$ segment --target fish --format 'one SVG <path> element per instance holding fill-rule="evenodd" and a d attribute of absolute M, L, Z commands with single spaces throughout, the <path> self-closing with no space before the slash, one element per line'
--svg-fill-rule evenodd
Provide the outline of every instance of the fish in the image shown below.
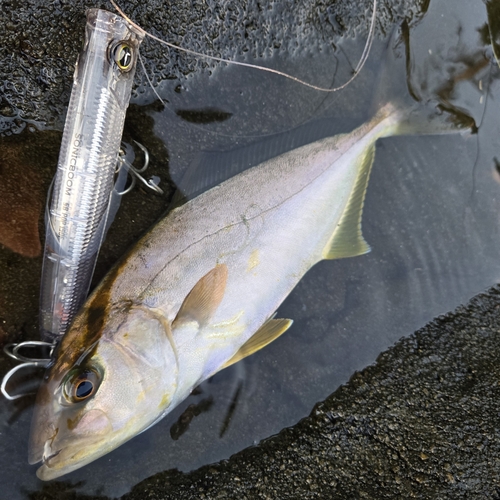
<path fill-rule="evenodd" d="M 42 462 L 36 473 L 41 480 L 51 480 L 75 470 L 106 454 L 158 422 L 190 394 L 196 386 L 219 371 L 254 353 L 279 337 L 292 326 L 292 320 L 275 318 L 277 309 L 309 269 L 321 260 L 360 256 L 370 251 L 361 231 L 362 212 L 377 140 L 384 137 L 418 131 L 428 133 L 441 127 L 430 127 L 428 117 L 390 103 L 380 107 L 374 117 L 349 133 L 328 137 L 284 153 L 236 175 L 172 210 L 129 250 L 92 293 L 58 346 L 53 363 L 47 370 L 37 396 L 30 434 L 29 459 L 30 464 Z"/>

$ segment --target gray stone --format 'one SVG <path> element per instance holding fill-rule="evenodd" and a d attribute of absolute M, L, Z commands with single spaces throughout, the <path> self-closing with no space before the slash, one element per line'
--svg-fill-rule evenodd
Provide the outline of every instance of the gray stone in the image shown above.
<path fill-rule="evenodd" d="M 229 59 L 236 59 L 256 64 L 275 54 L 286 54 L 292 58 L 302 51 L 312 52 L 323 44 L 331 45 L 343 37 L 366 32 L 371 14 L 371 0 L 353 4 L 348 0 L 341 0 L 332 4 L 324 0 L 303 2 L 297 0 L 269 2 L 238 0 L 227 0 L 220 2 L 172 2 L 152 1 L 148 2 L 126 1 L 120 2 L 120 7 L 143 28 L 164 39 L 189 49 Z M 41 128 L 62 128 L 70 92 L 75 61 L 82 46 L 86 9 L 98 7 L 114 11 L 112 5 L 80 0 L 57 0 L 51 3 L 40 0 L 3 0 L 1 6 L 1 24 L 6 27 L 0 33 L 0 134 L 20 133 L 29 122 Z M 177 80 L 181 83 L 191 74 L 201 68 L 208 71 L 215 66 L 212 62 L 170 50 L 156 43 L 144 43 L 141 51 L 155 86 L 166 80 Z M 397 23 L 404 19 L 415 23 L 425 10 L 427 2 L 422 0 L 408 0 L 401 2 L 386 0 L 379 3 L 377 33 L 384 35 Z M 132 100 L 137 99 L 149 84 L 144 76 Z"/>

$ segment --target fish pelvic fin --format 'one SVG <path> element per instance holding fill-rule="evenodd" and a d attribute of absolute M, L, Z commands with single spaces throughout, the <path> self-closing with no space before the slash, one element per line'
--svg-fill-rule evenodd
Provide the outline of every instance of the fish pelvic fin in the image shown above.
<path fill-rule="evenodd" d="M 271 319 L 264 323 L 261 327 L 245 344 L 243 344 L 233 357 L 228 360 L 221 368 L 222 369 L 226 368 L 246 357 L 256 352 L 272 342 L 292 326 L 293 321 L 289 319 Z"/>
<path fill-rule="evenodd" d="M 195 321 L 201 326 L 206 325 L 214 314 L 224 297 L 227 281 L 228 270 L 226 264 L 217 265 L 198 281 L 186 297 L 180 308 L 178 313 L 172 324 L 172 329 L 183 323 Z"/>
<path fill-rule="evenodd" d="M 369 177 L 375 154 L 375 145 L 373 142 L 363 153 L 359 158 L 357 167 L 358 173 L 354 188 L 350 196 L 341 218 L 330 239 L 324 249 L 322 255 L 323 259 L 335 259 L 356 256 L 370 252 L 370 247 L 364 239 L 361 230 L 361 223 L 362 213 L 366 191 L 368 185 Z"/>

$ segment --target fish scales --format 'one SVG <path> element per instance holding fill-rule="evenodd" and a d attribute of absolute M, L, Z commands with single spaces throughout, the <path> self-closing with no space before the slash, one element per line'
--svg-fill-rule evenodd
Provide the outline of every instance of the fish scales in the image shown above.
<path fill-rule="evenodd" d="M 328 216 L 331 220 L 329 225 L 322 216 L 316 223 L 322 225 L 323 238 L 332 234 L 334 224 L 339 220 L 339 213 L 344 207 L 358 171 L 350 165 L 362 151 L 397 123 L 399 112 L 388 105 L 371 121 L 349 134 L 327 138 L 281 155 L 248 170 L 212 189 L 173 211 L 163 219 L 141 240 L 134 246 L 121 267 L 128 269 L 118 277 L 111 286 L 110 303 L 129 300 L 131 296 L 141 298 L 148 306 L 157 307 L 162 303 L 171 305 L 169 313 L 175 317 L 184 297 L 198 279 L 206 273 L 226 253 L 234 254 L 251 240 L 250 231 L 257 225 L 270 221 L 272 212 L 287 215 L 296 213 L 295 221 L 282 221 L 282 227 L 289 227 L 292 223 L 302 224 L 314 205 L 329 204 L 333 206 Z M 240 239 L 225 235 L 230 229 L 245 237 L 246 242 L 242 243 Z M 309 265 L 320 260 L 319 252 L 325 247 L 318 243 L 317 253 Z M 213 252 L 213 261 L 200 263 L 200 256 L 204 261 L 208 251 Z M 301 245 L 306 253 L 310 253 L 312 245 Z M 344 169 L 345 180 L 333 167 Z M 325 183 L 323 177 L 330 171 L 330 184 Z M 341 202 L 334 191 L 340 192 Z M 179 274 L 171 276 L 174 268 Z M 186 276 L 190 276 L 194 282 L 186 280 Z M 342 159 L 342 166 L 335 163 Z M 263 197 L 263 186 L 267 192 Z M 189 275 L 192 268 L 195 275 Z M 338 186 L 343 179 L 344 185 Z"/>

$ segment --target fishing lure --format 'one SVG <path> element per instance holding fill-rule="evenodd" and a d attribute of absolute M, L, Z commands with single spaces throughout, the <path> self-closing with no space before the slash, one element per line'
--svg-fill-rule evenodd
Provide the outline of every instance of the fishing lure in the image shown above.
<path fill-rule="evenodd" d="M 4 396 L 10 399 L 17 399 L 6 391 L 6 383 L 16 371 L 27 366 L 45 366 L 51 358 L 52 349 L 48 357 L 30 357 L 23 354 L 25 349 L 44 346 L 53 347 L 66 331 L 78 310 L 86 299 L 99 250 L 108 229 L 119 207 L 128 171 L 137 176 L 151 188 L 161 193 L 157 183 L 148 183 L 139 175 L 148 165 L 147 151 L 139 145 L 145 154 L 145 166 L 139 171 L 132 166 L 134 153 L 131 147 L 121 147 L 121 142 L 126 110 L 129 104 L 140 44 L 145 34 L 119 16 L 104 10 L 90 9 L 87 13 L 85 44 L 76 65 L 72 91 L 65 123 L 58 164 L 45 214 L 46 236 L 40 295 L 40 326 L 42 342 L 27 341 L 18 345 L 10 344 L 3 350 L 10 356 L 22 363 L 6 374 L 1 386 Z"/>
<path fill-rule="evenodd" d="M 51 342 L 61 337 L 66 331 L 74 316 L 86 298 L 99 249 L 103 240 L 107 226 L 109 208 L 117 202 L 116 195 L 110 198 L 113 187 L 126 110 L 129 103 L 140 43 L 143 38 L 143 33 L 130 25 L 119 16 L 103 10 L 92 9 L 87 12 L 86 35 L 85 45 L 76 66 L 72 91 L 66 120 L 50 206 L 46 214 L 46 238 L 40 297 L 40 324 L 42 339 Z"/>

